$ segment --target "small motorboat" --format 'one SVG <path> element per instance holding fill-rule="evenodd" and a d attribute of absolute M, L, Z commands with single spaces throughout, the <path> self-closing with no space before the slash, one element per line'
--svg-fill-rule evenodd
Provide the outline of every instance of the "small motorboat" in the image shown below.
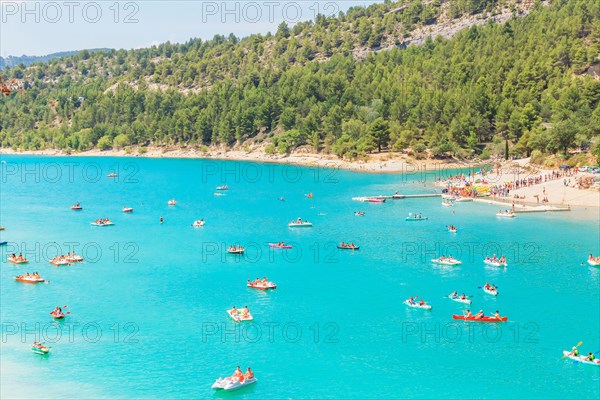
<path fill-rule="evenodd" d="M 0 231 L 2 231 L 6 229 L 4 227 L 0 227 Z"/>
<path fill-rule="evenodd" d="M 64 259 L 71 263 L 84 261 L 84 259 L 83 257 L 79 255 L 74 254 L 72 255 L 68 255 L 64 257 Z"/>
<path fill-rule="evenodd" d="M 31 349 L 34 353 L 41 355 L 45 355 L 49 353 L 49 348 L 40 344 L 38 345 L 36 345 L 34 344 Z"/>
<path fill-rule="evenodd" d="M 111 173 L 107 175 L 107 177 L 112 178 L 119 176 L 115 173 Z"/>
<path fill-rule="evenodd" d="M 203 219 L 201 220 L 197 220 L 193 222 L 192 226 L 195 228 L 203 227 L 205 225 L 205 221 Z"/>
<path fill-rule="evenodd" d="M 2 241 L 1 243 L 0 241 L 0 246 L 7 245 L 8 242 L 6 241 Z"/>
<path fill-rule="evenodd" d="M 74 205 L 69 208 L 72 210 L 81 210 L 83 209 L 81 205 Z"/>
<path fill-rule="evenodd" d="M 337 248 L 343 250 L 359 250 L 360 248 L 360 246 L 344 245 L 337 245 Z"/>
<path fill-rule="evenodd" d="M 241 255 L 243 255 L 245 250 L 243 248 L 239 249 L 237 248 L 235 249 L 229 249 L 226 251 L 230 254 Z"/>
<path fill-rule="evenodd" d="M 448 230 L 449 232 L 453 233 L 457 233 L 457 228 L 449 227 Z"/>
<path fill-rule="evenodd" d="M 595 359 L 592 361 L 586 359 L 586 356 L 582 355 L 571 355 L 571 352 L 565 350 L 564 352 L 563 350 L 563 357 L 568 358 L 576 362 L 578 362 L 583 364 L 587 364 L 591 365 L 600 366 L 600 359 Z"/>
<path fill-rule="evenodd" d="M 385 203 L 386 201 L 386 199 L 385 198 L 377 197 L 369 197 L 371 198 L 367 198 L 366 202 L 375 203 Z"/>
<path fill-rule="evenodd" d="M 221 390 L 230 391 L 240 389 L 246 386 L 252 385 L 257 382 L 257 379 L 254 377 L 241 380 L 239 378 L 231 377 L 226 378 L 218 378 L 212 386 L 213 389 L 217 390 Z"/>
<path fill-rule="evenodd" d="M 473 322 L 483 322 L 492 323 L 505 322 L 509 319 L 506 317 L 502 317 L 498 318 L 493 316 L 485 316 L 478 318 L 474 316 L 466 317 L 468 316 L 460 315 L 452 315 L 452 318 L 456 320 L 461 320 Z"/>
<path fill-rule="evenodd" d="M 293 221 L 288 224 L 288 227 L 291 228 L 298 228 L 313 227 L 313 224 L 307 221 L 301 221 L 299 218 L 298 221 Z"/>
<path fill-rule="evenodd" d="M 508 266 L 506 262 L 500 262 L 500 260 L 498 259 L 494 260 L 493 258 L 485 257 L 487 258 L 483 260 L 484 264 L 496 267 L 506 267 Z"/>
<path fill-rule="evenodd" d="M 8 258 L 7 261 L 14 264 L 25 264 L 29 262 L 29 260 L 25 258 L 13 257 L 12 256 Z"/>
<path fill-rule="evenodd" d="M 464 299 L 459 296 L 450 294 L 448 297 L 452 300 L 458 302 L 466 304 L 471 304 L 472 302 L 470 299 L 466 298 Z"/>
<path fill-rule="evenodd" d="M 49 314 L 55 319 L 63 319 L 65 318 L 65 314 L 62 312 L 57 312 L 53 311 Z"/>
<path fill-rule="evenodd" d="M 600 257 L 593 257 L 591 254 L 587 261 L 587 263 L 591 266 L 600 266 Z"/>
<path fill-rule="evenodd" d="M 122 211 L 125 213 L 131 213 L 133 212 L 133 208 L 127 207 L 123 207 Z"/>
<path fill-rule="evenodd" d="M 273 248 L 284 249 L 292 249 L 292 245 L 281 244 L 275 243 L 269 243 L 268 245 Z"/>
<path fill-rule="evenodd" d="M 405 304 L 410 307 L 414 308 L 418 308 L 426 310 L 431 310 L 432 308 L 433 307 L 427 304 L 422 304 L 424 305 L 419 304 L 419 302 L 415 301 L 411 302 L 410 300 L 405 300 L 404 303 Z"/>
<path fill-rule="evenodd" d="M 42 278 L 36 278 L 33 276 L 26 276 L 22 275 L 20 276 L 14 277 L 14 280 L 18 281 L 18 282 L 35 284 L 44 282 L 46 281 Z"/>
<path fill-rule="evenodd" d="M 359 212 L 354 212 L 355 217 L 356 216 L 360 216 L 359 217 L 365 216 L 365 212 L 361 211 L 357 211 Z"/>
<path fill-rule="evenodd" d="M 227 185 L 224 185 L 216 187 L 216 190 L 227 190 L 229 189 Z"/>
<path fill-rule="evenodd" d="M 177 203 L 175 199 L 172 199 L 168 201 L 168 206 L 175 206 Z"/>
<path fill-rule="evenodd" d="M 433 263 L 443 265 L 458 265 L 462 264 L 462 262 L 458 260 L 451 258 L 445 258 L 439 257 L 441 258 L 433 259 L 430 261 Z"/>
<path fill-rule="evenodd" d="M 245 315 L 243 313 L 244 309 L 235 309 L 237 310 L 230 309 L 232 310 L 227 310 L 227 314 L 235 321 L 237 322 L 248 321 L 252 321 L 253 319 L 252 315 L 249 313 Z"/>
<path fill-rule="evenodd" d="M 266 284 L 260 283 L 256 284 L 251 282 L 252 283 L 247 283 L 247 286 L 254 289 L 263 290 L 276 289 L 277 285 L 273 282 L 267 282 Z"/>
<path fill-rule="evenodd" d="M 90 225 L 102 227 L 106 226 L 110 226 L 114 225 L 114 223 L 110 221 L 96 221 L 89 224 L 92 224 Z"/>

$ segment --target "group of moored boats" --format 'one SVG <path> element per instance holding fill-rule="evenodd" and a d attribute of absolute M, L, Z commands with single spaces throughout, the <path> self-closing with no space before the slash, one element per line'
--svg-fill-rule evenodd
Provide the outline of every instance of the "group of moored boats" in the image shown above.
<path fill-rule="evenodd" d="M 81 262 L 85 259 L 82 256 L 78 255 L 74 252 L 70 253 L 70 252 L 66 254 L 68 255 L 63 255 L 57 256 L 48 261 L 55 266 L 69 265 L 73 263 L 80 262 Z"/>
<path fill-rule="evenodd" d="M 509 318 L 500 316 L 497 310 L 493 316 L 485 316 L 484 312 L 481 309 L 477 314 L 473 315 L 470 310 L 466 310 L 463 315 L 452 315 L 452 319 L 480 322 L 506 322 Z M 412 308 L 417 308 L 429 311 L 432 311 L 432 306 L 422 299 L 417 300 L 419 296 L 412 296 L 403 303 Z M 472 302 L 467 295 L 463 294 L 459 295 L 456 290 L 447 297 L 454 301 L 465 304 L 470 305 Z M 497 295 L 497 291 L 493 285 L 486 283 L 483 290 L 487 293 L 493 294 L 492 289 L 495 290 L 495 295 Z"/>

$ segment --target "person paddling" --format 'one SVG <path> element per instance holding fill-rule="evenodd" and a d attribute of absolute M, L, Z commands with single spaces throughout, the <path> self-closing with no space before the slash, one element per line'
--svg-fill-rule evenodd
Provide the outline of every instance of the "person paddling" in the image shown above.
<path fill-rule="evenodd" d="M 569 354 L 569 355 L 577 357 L 578 355 L 579 357 L 579 353 L 578 350 L 576 346 L 575 345 L 572 349 L 572 350 Z"/>

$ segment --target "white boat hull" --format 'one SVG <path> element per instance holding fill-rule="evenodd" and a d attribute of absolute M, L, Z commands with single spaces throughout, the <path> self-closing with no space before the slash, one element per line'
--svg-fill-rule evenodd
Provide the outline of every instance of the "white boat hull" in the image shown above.
<path fill-rule="evenodd" d="M 432 306 L 425 304 L 427 305 L 421 305 L 415 302 L 416 303 L 410 303 L 409 300 L 405 300 L 404 303 L 408 306 L 414 308 L 418 308 L 426 310 L 431 310 L 432 308 Z"/>
<path fill-rule="evenodd" d="M 220 378 L 211 386 L 215 390 L 220 390 L 231 391 L 239 389 L 253 384 L 257 382 L 257 378 L 250 378 L 240 382 L 238 379 L 228 378 L 224 379 Z"/>

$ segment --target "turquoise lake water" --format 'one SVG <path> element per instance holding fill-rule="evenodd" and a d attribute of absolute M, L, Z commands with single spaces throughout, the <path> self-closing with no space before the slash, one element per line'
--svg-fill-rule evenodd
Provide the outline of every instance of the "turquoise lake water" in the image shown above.
<path fill-rule="evenodd" d="M 600 269 L 581 264 L 590 252 L 600 254 L 598 210 L 581 209 L 563 213 L 523 214 L 514 219 L 497 219 L 497 206 L 478 203 L 459 203 L 454 207 L 442 207 L 440 198 L 403 199 L 376 205 L 351 201 L 354 196 L 440 192 L 431 183 L 436 174 L 367 175 L 353 172 L 277 165 L 201 160 L 3 156 L 0 199 L 0 240 L 10 242 L 1 248 L 0 288 L 2 398 L 244 398 L 599 398 L 600 368 L 562 360 L 562 351 L 582 341 L 581 352 L 600 350 Z M 465 324 L 450 317 L 467 308 L 445 297 L 454 290 L 473 296 L 472 309 L 509 316 L 506 324 Z M 232 373 L 237 365 L 253 368 L 259 383 L 234 393 L 216 393 L 210 387 L 215 379 Z M 67 267 L 54 267 L 46 260 L 70 250 L 72 245 L 87 261 Z M 233 305 L 250 307 L 255 322 L 235 324 L 224 311 Z M 277 290 L 266 293 L 246 288 L 246 279 L 264 276 L 277 283 Z M 28 285 L 12 281 L 15 275 L 37 270 L 50 284 Z M 409 308 L 401 303 L 411 295 L 419 295 L 433 306 L 432 312 Z M 507 255 L 508 269 L 484 266 L 483 257 L 494 253 Z M 430 259 L 450 253 L 464 262 L 458 267 L 433 266 Z M 40 338 L 53 347 L 48 357 L 31 353 L 29 344 Z M 31 260 L 28 265 L 15 266 L 6 262 L 7 254 L 21 251 Z M 298 217 L 312 221 L 314 228 L 289 230 L 286 223 Z M 52 321 L 48 313 L 59 304 L 72 313 L 63 321 Z M 243 258 L 225 254 L 229 244 L 244 244 L 247 253 Z M 500 296 L 492 297 L 477 288 L 487 281 L 498 285 Z M 361 246 L 360 251 L 336 251 L 335 244 L 349 240 Z M 88 224 L 101 216 L 112 219 L 116 226 L 100 228 Z M 430 218 L 424 222 L 405 222 L 408 212 L 420 212 Z M 271 250 L 266 243 L 281 241 L 293 244 L 293 250 Z M 216 186 L 227 183 L 231 189 L 222 196 L 214 196 Z M 205 228 L 191 228 L 193 220 L 205 218 Z M 68 208 L 79 200 L 85 210 L 74 212 Z M 448 223 L 458 226 L 458 234 L 446 232 Z M 134 214 L 123 214 L 122 206 L 134 207 Z M 173 197 L 179 203 L 173 208 L 166 204 Z M 367 212 L 364 218 L 353 216 L 359 210 Z M 116 180 L 105 177 L 110 172 L 118 173 Z M 426 186 L 415 182 L 426 177 Z"/>

